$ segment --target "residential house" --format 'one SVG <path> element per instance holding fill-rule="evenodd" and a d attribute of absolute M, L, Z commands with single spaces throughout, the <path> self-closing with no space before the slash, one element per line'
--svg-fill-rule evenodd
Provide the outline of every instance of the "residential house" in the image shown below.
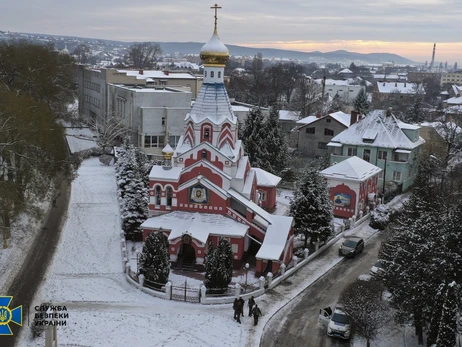
<path fill-rule="evenodd" d="M 387 183 L 392 181 L 401 186 L 403 191 L 407 190 L 414 182 L 418 171 L 418 163 L 417 158 L 425 141 L 420 135 L 420 126 L 408 124 L 400 121 L 392 114 L 391 110 L 374 110 L 367 115 L 333 138 L 327 145 L 331 150 L 331 163 L 338 163 L 353 156 L 357 156 L 383 170 L 379 177 L 379 186 L 383 188 Z"/>
<path fill-rule="evenodd" d="M 357 120 L 358 114 L 354 112 L 347 114 L 340 111 L 338 112 L 330 113 L 323 117 L 319 114 L 310 116 L 297 121 L 298 126 L 298 150 L 303 154 L 309 157 L 317 158 L 329 155 L 327 144 L 337 135 L 346 129 Z"/>
<path fill-rule="evenodd" d="M 376 107 L 388 102 L 397 101 L 404 104 L 409 104 L 414 96 L 418 93 L 425 93 L 423 86 L 418 84 L 405 82 L 377 82 L 374 87 L 372 99 L 372 104 Z"/>

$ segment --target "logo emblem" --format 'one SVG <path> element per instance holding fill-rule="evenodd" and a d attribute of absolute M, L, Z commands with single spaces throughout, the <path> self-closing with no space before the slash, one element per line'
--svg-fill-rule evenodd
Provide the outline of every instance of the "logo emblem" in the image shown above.
<path fill-rule="evenodd" d="M 9 306 L 14 296 L 0 296 L 0 335 L 13 335 L 13 334 L 9 326 L 10 322 L 14 323 L 22 327 L 22 305 L 15 308 L 11 310 Z"/>

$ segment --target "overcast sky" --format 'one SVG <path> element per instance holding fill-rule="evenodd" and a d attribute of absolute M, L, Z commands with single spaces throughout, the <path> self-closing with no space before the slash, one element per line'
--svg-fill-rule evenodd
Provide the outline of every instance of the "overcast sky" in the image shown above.
<path fill-rule="evenodd" d="M 218 14 L 219 33 L 223 43 L 260 47 L 268 47 L 310 51 L 318 50 L 323 52 L 341 49 L 363 53 L 376 52 L 395 53 L 417 61 L 431 61 L 433 42 L 437 43 L 436 60 L 452 64 L 456 61 L 462 64 L 462 0 L 280 0 L 228 0 L 217 3 L 223 7 Z M 86 37 L 127 41 L 171 41 L 182 42 L 191 41 L 206 42 L 213 31 L 213 1 L 198 0 L 194 1 L 178 0 L 92 0 L 69 1 L 65 0 L 4 0 L 0 5 L 0 30 Z"/>

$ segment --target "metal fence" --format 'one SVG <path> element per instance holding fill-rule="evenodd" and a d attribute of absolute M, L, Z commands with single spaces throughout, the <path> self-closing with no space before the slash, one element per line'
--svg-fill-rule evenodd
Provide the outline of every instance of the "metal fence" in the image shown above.
<path fill-rule="evenodd" d="M 191 287 L 190 288 L 187 284 L 187 280 L 183 285 L 172 285 L 172 300 L 188 302 L 195 303 L 200 303 L 200 292 L 199 288 Z"/>

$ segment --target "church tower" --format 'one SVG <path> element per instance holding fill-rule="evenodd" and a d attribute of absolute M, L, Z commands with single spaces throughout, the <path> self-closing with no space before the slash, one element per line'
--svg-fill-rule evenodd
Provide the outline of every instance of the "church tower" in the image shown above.
<path fill-rule="evenodd" d="M 184 142 L 189 143 L 192 148 L 203 142 L 207 142 L 221 151 L 229 152 L 236 148 L 237 134 L 237 118 L 234 114 L 224 84 L 224 69 L 229 56 L 229 52 L 227 48 L 221 41 L 218 35 L 217 24 L 217 11 L 220 7 L 216 5 L 210 8 L 215 10 L 215 17 L 214 31 L 211 38 L 201 49 L 200 56 L 204 64 L 203 84 L 191 111 L 185 119 L 185 127 Z"/>

